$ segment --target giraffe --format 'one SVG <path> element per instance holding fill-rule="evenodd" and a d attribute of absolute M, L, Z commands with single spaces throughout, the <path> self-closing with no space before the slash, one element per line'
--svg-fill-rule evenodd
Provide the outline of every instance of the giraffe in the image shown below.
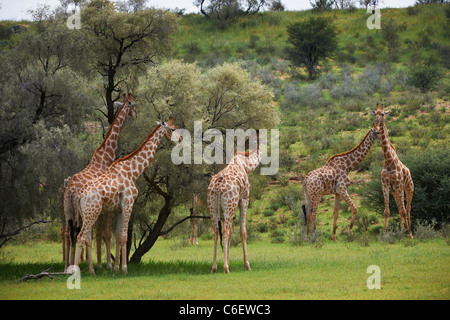
<path fill-rule="evenodd" d="M 63 250 L 65 265 L 65 270 L 67 270 L 69 263 L 69 253 L 70 255 L 70 265 L 73 265 L 75 256 L 76 233 L 79 226 L 78 222 L 74 213 L 74 200 L 78 192 L 85 183 L 103 174 L 114 161 L 116 157 L 116 153 L 118 144 L 118 139 L 126 118 L 129 115 L 135 118 L 137 114 L 134 101 L 130 93 L 127 97 L 124 93 L 123 98 L 123 103 L 117 102 L 114 105 L 121 106 L 103 141 L 95 151 L 90 162 L 86 168 L 72 176 L 65 189 L 63 202 L 65 221 L 64 232 L 62 233 L 63 243 L 67 249 Z M 110 230 L 110 226 L 108 225 L 105 232 L 105 236 L 107 249 L 107 258 L 108 268 L 111 268 L 110 253 Z M 102 234 L 101 224 L 99 222 L 100 228 L 97 228 L 97 234 Z M 99 246 L 101 251 L 101 241 Z M 110 225 L 110 216 L 108 219 Z"/>
<path fill-rule="evenodd" d="M 181 138 L 173 121 L 173 117 L 170 117 L 168 122 L 158 122 L 157 126 L 137 149 L 127 156 L 119 159 L 112 164 L 105 173 L 93 180 L 87 182 L 78 193 L 76 200 L 76 214 L 82 221 L 82 227 L 77 240 L 79 250 L 87 242 L 86 256 L 89 263 L 89 273 L 95 274 L 92 261 L 91 246 L 91 229 L 99 215 L 103 212 L 108 213 L 120 213 L 117 223 L 116 238 L 116 258 L 114 266 L 115 271 L 119 271 L 120 255 L 122 253 L 122 270 L 125 275 L 127 272 L 127 259 L 126 248 L 128 225 L 134 203 L 138 195 L 138 191 L 135 185 L 136 180 L 150 164 L 156 152 L 158 146 L 163 136 L 177 143 L 181 143 Z M 78 250 L 74 265 L 78 266 L 80 261 L 80 252 Z"/>
<path fill-rule="evenodd" d="M 250 185 L 248 175 L 256 169 L 261 160 L 261 145 L 259 139 L 259 130 L 256 135 L 257 144 L 256 149 L 250 152 L 237 152 L 226 167 L 216 175 L 212 176 L 207 191 L 207 206 L 212 223 L 214 240 L 214 251 L 212 273 L 217 272 L 217 243 L 221 225 L 220 218 L 220 209 L 222 209 L 224 218 L 223 229 L 224 272 L 229 274 L 229 249 L 232 232 L 232 223 L 236 209 L 239 205 L 240 217 L 240 235 L 243 247 L 244 263 L 245 270 L 251 270 L 248 258 L 246 240 L 247 236 L 246 227 L 246 214 L 249 202 Z"/>
<path fill-rule="evenodd" d="M 375 139 L 379 136 L 379 132 L 375 128 L 371 128 L 360 143 L 353 149 L 347 152 L 335 155 L 328 159 L 325 165 L 308 173 L 303 182 L 304 202 L 306 203 L 302 206 L 306 224 L 306 233 L 308 236 L 309 228 L 309 223 L 311 220 L 313 232 L 317 229 L 315 223 L 318 205 L 323 195 L 335 194 L 335 201 L 333 217 L 334 218 L 332 235 L 332 239 L 336 242 L 336 226 L 339 210 L 340 201 L 344 199 L 352 209 L 352 215 L 349 226 L 348 232 L 351 233 L 357 210 L 347 191 L 347 187 L 352 183 L 347 174 L 356 167 L 365 157 L 369 151 Z"/>
<path fill-rule="evenodd" d="M 190 243 L 194 245 L 198 245 L 198 218 L 191 218 L 191 228 Z M 193 204 L 193 208 L 190 209 L 191 216 L 196 216 L 200 207 L 201 207 L 202 203 L 202 202 L 198 196 L 194 194 Z"/>
<path fill-rule="evenodd" d="M 384 230 L 387 230 L 388 221 L 390 213 L 389 206 L 389 192 L 392 192 L 397 205 L 398 211 L 403 224 L 408 229 L 408 238 L 413 239 L 413 236 L 411 230 L 411 222 L 410 218 L 411 204 L 414 190 L 414 186 L 410 171 L 399 159 L 395 149 L 389 139 L 384 116 L 390 112 L 388 111 L 384 111 L 384 105 L 382 105 L 380 109 L 377 103 L 377 109 L 371 113 L 376 116 L 375 125 L 379 131 L 384 160 L 384 167 L 381 174 L 382 188 L 384 199 L 384 206 L 385 204 L 384 215 L 385 221 L 384 226 Z M 405 194 L 407 204 L 405 210 L 404 199 Z"/>

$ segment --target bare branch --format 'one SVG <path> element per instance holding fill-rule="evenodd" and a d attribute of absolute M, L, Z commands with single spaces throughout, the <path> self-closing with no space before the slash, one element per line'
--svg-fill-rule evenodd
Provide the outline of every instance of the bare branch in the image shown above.
<path fill-rule="evenodd" d="M 34 280 L 39 279 L 44 277 L 48 277 L 52 279 L 56 276 L 67 275 L 71 275 L 71 273 L 63 272 L 51 272 L 53 273 L 48 272 L 51 268 L 51 267 L 47 269 L 38 274 L 35 275 L 31 274 L 27 274 L 16 282 L 21 282 L 30 280 Z"/>
<path fill-rule="evenodd" d="M 177 222 L 173 225 L 164 231 L 161 231 L 159 235 L 160 236 L 165 235 L 172 231 L 176 226 L 189 219 L 199 218 L 204 219 L 210 219 L 210 217 L 208 216 L 189 216 L 187 217 L 186 217 Z"/>
<path fill-rule="evenodd" d="M 33 225 L 37 224 L 53 222 L 50 220 L 45 220 L 45 218 L 41 219 L 43 220 L 36 221 L 22 227 L 8 234 L 0 234 L 0 239 L 4 239 L 3 242 L 0 243 L 0 248 L 8 241 L 14 236 L 18 235 L 21 231 L 30 227 Z"/>

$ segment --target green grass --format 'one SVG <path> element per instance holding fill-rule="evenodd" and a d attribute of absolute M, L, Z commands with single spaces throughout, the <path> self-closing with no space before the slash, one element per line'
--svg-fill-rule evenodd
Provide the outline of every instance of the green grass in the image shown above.
<path fill-rule="evenodd" d="M 40 242 L 34 245 L 12 245 L 5 247 L 4 258 L 15 257 L 11 263 L 1 262 L 0 267 L 0 299 L 189 299 L 265 299 L 449 299 L 450 271 L 450 248 L 441 238 L 409 246 L 402 242 L 392 245 L 376 242 L 367 247 L 341 241 L 337 243 L 327 242 L 320 249 L 309 245 L 297 247 L 289 243 L 272 244 L 265 240 L 251 242 L 248 247 L 252 272 L 244 271 L 241 246 L 230 248 L 230 274 L 210 274 L 212 259 L 212 241 L 201 241 L 198 247 L 190 246 L 173 249 L 173 240 L 160 240 L 140 265 L 129 265 L 129 274 L 125 276 L 103 269 L 94 277 L 87 274 L 87 264 L 81 266 L 82 277 L 80 290 L 67 290 L 66 278 L 31 280 L 27 282 L 16 283 L 26 273 L 36 274 L 52 265 L 54 271 L 60 271 L 62 267 L 59 244 Z M 366 271 L 369 265 L 378 265 L 381 270 L 381 290 L 369 290 L 365 284 L 369 275 Z M 222 252 L 219 251 L 219 272 L 222 265 Z"/>

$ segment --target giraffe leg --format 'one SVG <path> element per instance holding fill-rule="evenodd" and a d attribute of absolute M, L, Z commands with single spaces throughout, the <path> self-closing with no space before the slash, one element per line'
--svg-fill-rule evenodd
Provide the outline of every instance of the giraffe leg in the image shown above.
<path fill-rule="evenodd" d="M 334 219 L 333 223 L 332 240 L 335 241 L 336 241 L 336 235 L 337 219 L 338 217 L 340 204 L 341 198 L 338 194 L 335 194 L 335 203 L 333 215 L 333 219 Z"/>
<path fill-rule="evenodd" d="M 92 255 L 92 233 L 93 227 L 90 227 L 86 233 L 86 239 L 85 237 L 86 243 L 86 258 L 89 264 L 89 272 L 91 275 L 95 275 L 95 272 L 93 264 Z"/>
<path fill-rule="evenodd" d="M 414 191 L 414 186 L 409 169 L 407 169 L 407 175 L 405 185 L 406 203 L 407 201 L 406 209 L 406 213 L 407 219 L 410 229 L 412 229 L 410 213 L 411 211 L 411 204 Z M 409 235 L 411 239 L 413 238 L 412 233 L 409 234 L 411 235 Z"/>
<path fill-rule="evenodd" d="M 63 262 L 67 261 L 65 259 L 65 249 L 66 251 L 65 244 L 65 239 L 66 241 L 65 232 L 65 225 L 64 225 L 61 227 L 60 234 L 62 242 L 63 261 Z"/>
<path fill-rule="evenodd" d="M 65 229 L 65 233 L 64 235 L 65 239 L 64 243 L 65 247 L 64 255 L 65 265 L 65 270 L 67 270 L 70 264 L 70 253 L 71 243 L 68 230 L 67 228 L 67 224 L 66 223 Z"/>
<path fill-rule="evenodd" d="M 132 208 L 134 200 L 129 205 L 123 206 L 122 211 L 122 222 L 121 233 L 122 231 L 121 238 L 121 245 L 122 253 L 121 251 L 122 265 L 122 270 L 123 274 L 127 274 L 127 248 L 126 243 L 127 245 L 128 230 L 128 226 L 132 211 Z"/>
<path fill-rule="evenodd" d="M 307 221 L 306 234 L 306 238 L 308 238 L 309 229 L 308 227 L 309 221 L 311 221 L 312 227 L 312 232 L 315 233 L 316 229 L 316 223 L 315 225 L 317 209 L 320 201 L 320 197 L 313 197 L 311 200 L 309 213 L 307 215 Z"/>
<path fill-rule="evenodd" d="M 77 242 L 77 238 L 72 239 L 74 240 L 70 239 L 70 250 L 69 248 L 70 256 L 70 265 L 73 265 L 74 263 L 76 251 Z M 83 247 L 81 247 L 80 250 L 80 258 L 82 257 Z"/>
<path fill-rule="evenodd" d="M 102 268 L 101 259 L 102 244 L 103 228 L 103 215 L 105 214 L 100 214 L 97 220 L 96 227 L 96 240 L 97 260 L 97 266 L 100 270 Z"/>
<path fill-rule="evenodd" d="M 385 219 L 384 226 L 384 230 L 387 231 L 388 224 L 388 220 L 390 215 L 389 202 L 389 188 L 387 185 L 383 184 L 382 185 L 382 190 L 384 198 L 384 221 Z"/>
<path fill-rule="evenodd" d="M 389 216 L 390 216 L 389 199 L 389 194 L 391 191 L 391 180 L 390 175 L 387 171 L 386 169 L 383 169 L 381 173 L 381 179 L 382 189 L 384 200 L 384 217 L 385 221 L 384 226 L 384 231 L 387 231 Z"/>
<path fill-rule="evenodd" d="M 111 226 L 112 214 L 110 213 L 105 213 L 106 224 L 105 227 L 104 231 L 106 246 L 106 250 L 107 266 L 108 270 L 112 270 L 111 255 Z"/>
<path fill-rule="evenodd" d="M 240 236 L 242 241 L 244 260 L 244 266 L 246 270 L 251 270 L 250 265 L 248 260 L 247 247 L 246 238 L 247 240 L 246 223 L 246 214 L 248 206 L 249 200 L 247 197 L 246 199 L 244 199 L 240 200 L 239 204 L 240 216 Z"/>
<path fill-rule="evenodd" d="M 219 234 L 218 226 L 218 222 L 216 221 L 214 222 L 213 220 L 213 229 L 214 247 L 213 264 L 211 272 L 214 273 L 217 271 L 217 245 Z"/>
<path fill-rule="evenodd" d="M 397 205 L 398 211 L 402 221 L 402 226 L 406 227 L 406 228 L 408 232 L 408 237 L 412 239 L 412 235 L 409 223 L 408 222 L 405 206 L 404 201 L 404 194 L 403 190 L 396 190 L 393 194 Z"/>
<path fill-rule="evenodd" d="M 224 257 L 224 264 L 223 269 L 224 267 L 224 273 L 229 273 L 229 248 L 232 230 L 232 219 L 229 219 L 225 218 L 223 225 L 222 231 L 223 235 L 223 239 Z"/>
<path fill-rule="evenodd" d="M 339 195 L 344 199 L 351 208 L 352 210 L 352 216 L 350 220 L 348 231 L 349 234 L 351 234 L 352 229 L 357 212 L 357 209 L 353 202 L 348 194 L 347 189 L 340 191 Z"/>
<path fill-rule="evenodd" d="M 77 246 L 76 257 L 74 263 L 75 266 L 78 267 L 81 260 L 81 257 L 83 250 L 84 245 L 87 241 L 89 230 L 93 229 L 92 228 L 92 224 L 91 220 L 86 220 L 88 221 L 84 221 L 81 229 L 77 237 L 77 243 L 76 241 Z M 90 273 L 91 273 L 91 268 L 89 269 Z M 93 267 L 92 270 L 93 272 Z"/>
<path fill-rule="evenodd" d="M 119 271 L 120 261 L 120 257 L 121 251 L 120 253 L 121 247 L 121 242 L 122 236 L 121 238 L 122 232 L 122 218 L 123 218 L 121 214 L 119 214 L 117 219 L 116 234 L 116 252 L 114 264 L 114 271 L 117 272 Z"/>

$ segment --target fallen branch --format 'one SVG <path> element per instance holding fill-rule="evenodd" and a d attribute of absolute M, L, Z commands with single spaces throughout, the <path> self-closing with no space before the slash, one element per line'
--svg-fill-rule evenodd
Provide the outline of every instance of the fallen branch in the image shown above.
<path fill-rule="evenodd" d="M 27 274 L 19 280 L 17 281 L 20 282 L 21 282 L 29 280 L 34 280 L 39 279 L 44 277 L 48 277 L 52 279 L 56 276 L 66 275 L 70 275 L 73 273 L 61 272 L 51 272 L 53 273 L 48 272 L 51 268 L 51 267 L 47 269 L 38 274 L 35 275 L 31 274 Z"/>

